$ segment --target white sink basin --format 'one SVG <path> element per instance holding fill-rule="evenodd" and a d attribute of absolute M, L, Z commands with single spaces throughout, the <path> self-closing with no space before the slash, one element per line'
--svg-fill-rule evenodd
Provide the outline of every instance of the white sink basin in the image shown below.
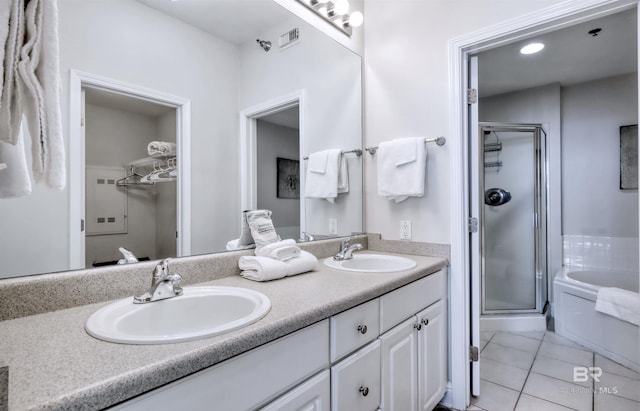
<path fill-rule="evenodd" d="M 403 257 L 388 255 L 359 253 L 353 255 L 352 259 L 340 261 L 335 260 L 331 257 L 325 259 L 324 264 L 332 268 L 348 271 L 369 272 L 394 272 L 407 270 L 416 267 L 417 263 L 413 260 Z"/>
<path fill-rule="evenodd" d="M 133 304 L 133 297 L 115 302 L 96 311 L 86 322 L 85 329 L 91 336 L 106 341 L 131 344 L 158 344 L 188 341 L 218 335 L 252 324 L 266 315 L 271 307 L 270 300 L 265 295 L 255 291 L 243 288 L 216 286 L 205 286 L 201 287 L 185 287 L 183 295 L 163 300 L 142 304 Z"/>

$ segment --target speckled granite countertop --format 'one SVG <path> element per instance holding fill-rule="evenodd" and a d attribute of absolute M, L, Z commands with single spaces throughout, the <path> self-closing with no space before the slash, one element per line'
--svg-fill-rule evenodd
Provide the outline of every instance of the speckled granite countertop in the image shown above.
<path fill-rule="evenodd" d="M 128 345 L 105 342 L 90 337 L 84 330 L 84 323 L 91 314 L 109 302 L 88 305 L 0 322 L 0 363 L 9 366 L 9 410 L 39 409 L 62 410 L 86 410 L 101 409 L 126 400 L 290 333 L 435 272 L 447 265 L 447 259 L 410 255 L 418 264 L 417 268 L 397 273 L 356 273 L 329 269 L 320 262 L 315 271 L 275 281 L 260 283 L 233 276 L 200 284 L 244 287 L 262 292 L 270 298 L 272 305 L 270 312 L 262 320 L 241 329 L 222 335 L 189 342 L 158 345 Z"/>

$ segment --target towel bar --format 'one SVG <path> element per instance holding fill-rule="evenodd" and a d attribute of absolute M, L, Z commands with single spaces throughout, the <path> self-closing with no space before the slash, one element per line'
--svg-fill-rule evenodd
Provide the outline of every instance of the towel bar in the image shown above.
<path fill-rule="evenodd" d="M 343 150 L 342 154 L 348 154 L 352 153 L 357 154 L 355 155 L 359 157 L 362 155 L 363 151 L 360 149 L 352 149 L 354 150 L 344 151 Z M 303 157 L 303 160 L 308 160 L 309 158 L 310 157 L 307 156 Z"/>
<path fill-rule="evenodd" d="M 440 137 L 432 138 L 425 138 L 425 143 L 429 143 L 434 142 L 439 146 L 443 146 L 446 142 L 446 138 L 441 136 Z M 379 147 L 378 146 L 375 146 L 371 147 L 366 147 L 365 150 L 369 152 L 372 155 L 376 153 Z"/>

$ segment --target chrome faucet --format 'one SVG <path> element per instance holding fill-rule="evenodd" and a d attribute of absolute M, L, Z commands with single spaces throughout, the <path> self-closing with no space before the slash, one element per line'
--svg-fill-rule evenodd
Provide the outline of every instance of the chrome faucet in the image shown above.
<path fill-rule="evenodd" d="M 333 258 L 334 260 L 339 261 L 348 260 L 353 258 L 352 251 L 362 250 L 363 248 L 362 244 L 356 243 L 350 246 L 350 237 L 342 240 L 340 252 L 336 254 Z"/>
<path fill-rule="evenodd" d="M 300 239 L 299 241 L 301 242 L 314 241 L 315 239 L 313 235 L 307 232 L 302 231 Z"/>
<path fill-rule="evenodd" d="M 134 303 L 138 304 L 152 302 L 182 295 L 183 289 L 177 285 L 182 281 L 182 277 L 178 273 L 169 274 L 169 263 L 171 259 L 167 258 L 158 263 L 154 269 L 152 275 L 152 281 L 150 289 L 140 296 L 134 296 Z"/>

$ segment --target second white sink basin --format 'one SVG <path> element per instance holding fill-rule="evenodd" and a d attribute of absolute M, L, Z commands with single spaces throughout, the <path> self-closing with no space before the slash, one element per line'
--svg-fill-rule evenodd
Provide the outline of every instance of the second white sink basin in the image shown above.
<path fill-rule="evenodd" d="M 372 254 L 358 253 L 353 255 L 353 259 L 337 261 L 331 257 L 324 259 L 324 264 L 332 268 L 348 271 L 369 272 L 394 272 L 407 270 L 416 267 L 417 263 L 413 260 L 404 257 L 379 254 Z"/>
<path fill-rule="evenodd" d="M 248 289 L 233 287 L 211 286 L 185 287 L 183 295 L 163 300 L 142 304 L 134 304 L 132 298 L 117 301 L 100 309 L 90 316 L 86 323 L 85 328 L 88 333 L 96 338 L 112 342 L 132 344 L 159 344 L 188 341 L 218 335 L 252 324 L 266 315 L 271 307 L 270 301 L 264 294 Z"/>

